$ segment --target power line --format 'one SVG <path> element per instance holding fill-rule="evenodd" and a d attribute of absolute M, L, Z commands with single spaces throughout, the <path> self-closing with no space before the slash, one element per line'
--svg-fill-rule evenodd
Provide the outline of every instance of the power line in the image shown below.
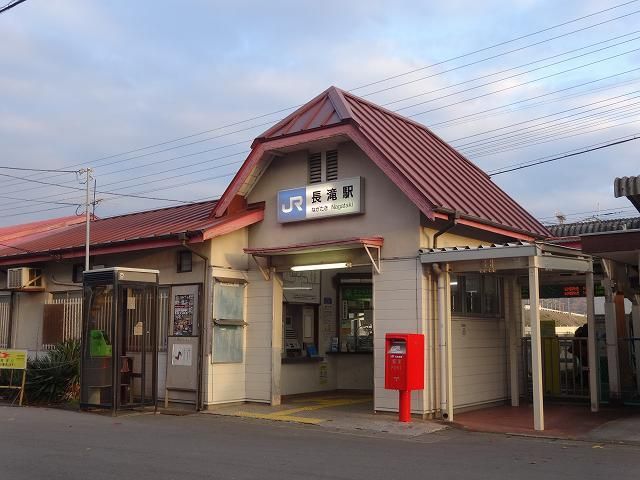
<path fill-rule="evenodd" d="M 635 90 L 633 91 L 596 101 L 571 108 L 548 114 L 531 119 L 510 124 L 481 132 L 460 137 L 454 139 L 446 140 L 448 143 L 453 144 L 459 141 L 484 135 L 506 129 L 512 127 L 529 123 L 546 118 L 581 109 L 590 106 L 599 104 L 607 101 L 629 96 L 629 95 L 640 92 L 640 90 Z M 606 107 L 627 101 L 630 99 L 639 98 L 637 97 L 626 98 L 618 102 L 603 106 Z M 498 137 L 498 135 L 492 136 L 477 140 L 478 141 L 483 141 L 489 139 Z M 462 147 L 470 145 L 476 142 L 475 141 L 460 145 Z M 513 130 L 499 135 L 504 135 L 518 131 L 519 130 Z M 588 111 L 596 110 L 603 107 L 596 107 L 596 108 Z M 579 112 L 574 115 L 576 115 L 587 112 Z M 572 115 L 560 118 L 567 118 L 573 115 Z"/>
<path fill-rule="evenodd" d="M 0 14 L 1 14 L 22 3 L 27 0 L 13 0 L 15 1 L 11 1 L 4 6 L 0 8 Z"/>
<path fill-rule="evenodd" d="M 23 171 L 45 172 L 54 173 L 78 173 L 78 171 L 69 170 L 51 169 L 28 168 L 24 167 L 23 167 L 0 166 L 0 169 L 16 170 Z"/>
<path fill-rule="evenodd" d="M 624 3 L 580 17 L 558 24 L 527 34 L 505 41 L 460 55 L 422 67 L 367 84 L 350 89 L 350 91 L 354 91 L 408 75 L 420 71 L 447 63 L 495 48 L 542 33 L 591 17 L 634 3 L 639 0 L 634 0 Z"/>
<path fill-rule="evenodd" d="M 354 91 L 401 77 L 423 70 L 447 63 L 485 51 L 489 50 L 552 30 L 610 11 L 638 2 L 638 0 L 632 0 L 576 18 L 533 32 L 492 45 L 443 60 L 432 64 L 395 75 L 373 82 L 350 89 L 350 91 Z M 302 104 L 284 108 L 236 122 L 231 123 L 211 129 L 188 135 L 123 152 L 99 158 L 89 162 L 83 162 L 80 164 L 74 164 L 69 166 L 79 166 L 88 163 L 94 164 L 104 160 L 113 158 L 119 156 L 137 152 L 158 146 L 161 146 L 220 130 L 226 128 L 287 111 L 302 106 Z M 617 20 L 639 12 L 635 11 L 592 25 L 568 33 L 570 34 Z M 538 45 L 541 42 L 536 42 L 530 46 Z M 507 52 L 500 55 L 504 55 L 511 52 Z M 553 37 L 556 39 L 561 37 Z"/>
<path fill-rule="evenodd" d="M 509 103 L 477 112 L 471 113 L 439 122 L 429 124 L 429 128 L 444 126 L 448 127 L 483 119 L 491 117 L 495 115 L 488 115 L 484 117 L 470 118 L 483 114 L 506 108 L 540 98 L 546 97 L 571 90 L 607 80 L 640 70 L 639 67 L 592 80 L 556 90 Z M 611 88 L 616 88 L 623 85 L 640 81 L 640 77 L 623 83 L 616 85 L 609 85 L 590 90 L 577 94 L 560 97 L 560 100 L 572 98 L 603 90 L 607 90 Z M 526 105 L 519 109 L 498 113 L 499 116 L 505 113 L 511 113 L 552 102 L 558 101 L 549 100 L 546 102 L 540 102 L 536 104 Z M 460 120 L 466 120 L 461 122 Z"/>
<path fill-rule="evenodd" d="M 640 101 L 626 105 L 616 107 L 606 110 L 601 109 L 620 103 L 640 98 L 640 94 L 612 104 L 590 109 L 527 126 L 519 128 L 500 134 L 491 136 L 456 146 L 459 150 L 478 152 L 504 145 L 514 141 L 525 138 L 530 135 L 546 130 L 553 129 L 569 124 L 578 124 L 584 120 L 593 121 L 593 117 L 596 117 L 598 123 L 607 118 L 605 114 L 619 115 L 632 107 L 640 105 Z M 509 124 L 506 128 L 510 128 Z"/>
<path fill-rule="evenodd" d="M 585 149 L 577 152 L 565 154 L 545 160 L 536 161 L 523 165 L 510 168 L 506 168 L 489 174 L 490 177 L 531 167 L 556 161 L 567 158 L 584 154 L 618 145 L 626 143 L 640 139 L 640 135 L 636 135 L 632 137 L 624 140 L 619 140 L 595 147 Z"/>
<path fill-rule="evenodd" d="M 412 117 L 436 110 L 459 104 L 464 102 L 469 101 L 506 90 L 521 86 L 551 77 L 572 71 L 615 58 L 639 50 L 639 48 L 601 59 L 563 71 L 525 82 L 521 84 L 511 86 L 495 91 L 478 96 L 456 102 L 443 106 L 415 114 L 410 116 Z M 130 157 L 112 162 L 110 164 L 118 163 L 163 152 L 202 142 L 210 140 L 209 138 L 196 141 L 187 144 L 171 147 L 158 151 L 139 155 L 134 157 Z M 419 105 L 462 93 L 498 82 L 499 82 L 512 77 L 507 77 L 498 80 L 479 85 L 460 91 L 434 98 L 427 101 L 416 104 Z M 227 133 L 213 138 L 217 138 L 231 134 L 236 133 L 254 128 L 256 126 L 253 126 Z M 240 144 L 245 142 L 236 142 Z M 568 62 L 569 59 L 563 60 Z M 224 147 L 216 147 L 218 148 L 225 148 Z M 593 51 L 588 53 L 594 53 Z M 403 107 L 404 109 L 409 107 Z M 193 154 L 189 154 L 188 156 Z"/>
<path fill-rule="evenodd" d="M 590 26 L 548 39 L 528 45 L 497 55 L 459 66 L 416 79 L 365 94 L 365 97 L 384 92 L 428 79 L 463 68 L 487 61 L 508 54 L 512 53 L 560 38 L 597 26 L 601 25 L 600 23 Z M 637 33 L 637 31 L 636 31 L 589 45 L 558 54 L 542 59 L 524 64 L 517 67 L 513 67 L 505 71 L 511 70 L 554 58 L 597 45 L 605 43 Z M 385 106 L 397 103 L 424 95 L 425 94 L 418 94 L 384 104 Z M 618 18 L 617 19 L 630 15 L 640 13 L 640 9 Z M 608 23 L 608 21 L 602 23 Z"/>
<path fill-rule="evenodd" d="M 517 143 L 506 146 L 498 147 L 494 150 L 486 150 L 474 153 L 473 158 L 475 159 L 496 154 L 509 152 L 523 148 L 527 148 L 533 146 L 584 135 L 619 127 L 626 125 L 637 123 L 639 119 L 635 119 L 630 121 L 606 126 L 599 128 L 592 129 L 584 132 L 582 127 L 578 127 L 562 131 L 552 136 L 544 135 L 537 138 L 527 140 Z M 576 131 L 580 132 L 569 135 L 565 135 L 564 134 Z M 588 125 L 592 127 L 596 125 Z M 563 135 L 565 136 L 558 136 L 557 135 Z"/>

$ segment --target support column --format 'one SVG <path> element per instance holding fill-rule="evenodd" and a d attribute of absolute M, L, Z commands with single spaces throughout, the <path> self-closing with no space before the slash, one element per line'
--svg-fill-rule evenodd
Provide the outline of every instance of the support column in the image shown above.
<path fill-rule="evenodd" d="M 636 366 L 636 385 L 640 394 L 640 295 L 636 294 L 633 297 L 632 311 L 633 341 L 633 350 L 635 354 Z"/>
<path fill-rule="evenodd" d="M 279 274 L 273 269 L 271 273 L 272 295 L 273 302 L 272 305 L 272 320 L 271 343 L 272 354 L 271 371 L 272 375 L 271 396 L 271 405 L 276 406 L 281 404 L 281 387 L 282 337 L 283 319 L 282 311 L 283 297 L 282 280 Z"/>
<path fill-rule="evenodd" d="M 446 348 L 447 356 L 447 386 L 448 408 L 448 421 L 452 422 L 454 417 L 453 377 L 452 346 L 452 331 L 451 298 L 451 290 L 450 285 L 451 279 L 449 265 L 445 265 L 444 273 L 446 292 L 445 298 L 446 302 L 446 328 L 447 344 Z"/>
<path fill-rule="evenodd" d="M 590 397 L 591 411 L 596 413 L 599 409 L 599 393 L 598 370 L 597 337 L 596 337 L 594 299 L 594 281 L 592 271 L 586 273 L 586 300 L 587 304 L 588 344 L 589 379 Z"/>
<path fill-rule="evenodd" d="M 519 365 L 518 344 L 521 340 L 518 334 L 518 324 L 521 320 L 520 311 L 521 313 L 521 294 L 518 286 L 516 277 L 513 276 L 506 279 L 506 300 L 507 309 L 505 321 L 507 322 L 508 346 L 509 365 L 510 391 L 511 404 L 514 408 L 519 406 L 520 387 L 519 382 L 520 378 L 519 369 Z"/>
<path fill-rule="evenodd" d="M 537 261 L 537 257 L 530 257 L 529 262 L 529 296 L 530 306 L 532 373 L 533 396 L 534 418 L 534 430 L 544 430 L 544 417 L 543 394 L 541 345 L 540 319 L 539 302 L 539 271 Z"/>
<path fill-rule="evenodd" d="M 621 393 L 618 340 L 616 308 L 614 294 L 611 290 L 610 285 L 605 285 L 605 302 L 604 307 L 605 315 L 606 345 L 608 372 L 609 394 L 610 400 L 620 399 Z"/>

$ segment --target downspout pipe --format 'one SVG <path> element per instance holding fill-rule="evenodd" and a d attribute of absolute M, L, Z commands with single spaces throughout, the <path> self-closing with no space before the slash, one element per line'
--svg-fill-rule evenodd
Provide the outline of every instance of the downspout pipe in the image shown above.
<path fill-rule="evenodd" d="M 457 225 L 459 217 L 460 216 L 458 212 L 455 212 L 451 214 L 450 213 L 448 222 L 439 230 L 434 234 L 433 239 L 433 248 L 437 248 L 437 242 L 439 237 L 449 231 Z"/>
<path fill-rule="evenodd" d="M 438 329 L 439 360 L 440 368 L 440 409 L 443 420 L 448 420 L 449 415 L 448 396 L 448 387 L 447 334 L 446 315 L 447 303 L 446 294 L 447 290 L 445 273 L 439 264 L 433 264 L 432 269 L 437 277 Z"/>
<path fill-rule="evenodd" d="M 204 342 L 206 341 L 206 331 L 205 326 L 209 317 L 207 314 L 209 302 L 209 293 L 210 281 L 208 273 L 210 269 L 210 261 L 209 257 L 200 253 L 187 244 L 187 237 L 181 234 L 182 247 L 204 260 L 205 264 L 203 271 L 203 296 L 205 297 L 202 303 L 203 309 L 203 316 L 204 320 L 199 327 L 199 334 L 200 336 L 198 350 L 198 362 L 197 366 L 198 372 L 198 376 L 196 398 L 196 410 L 200 412 L 203 408 L 202 390 L 203 391 L 202 385 L 204 380 L 203 367 Z"/>

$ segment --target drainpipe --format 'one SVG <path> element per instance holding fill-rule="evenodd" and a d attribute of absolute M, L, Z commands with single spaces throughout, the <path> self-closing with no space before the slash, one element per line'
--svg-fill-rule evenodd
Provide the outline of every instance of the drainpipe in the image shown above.
<path fill-rule="evenodd" d="M 438 231 L 434 234 L 433 239 L 433 248 L 437 248 L 437 241 L 439 237 L 450 230 L 457 225 L 457 221 L 459 217 L 459 212 L 455 212 L 451 214 L 450 213 L 448 222 Z"/>
<path fill-rule="evenodd" d="M 182 247 L 188 250 L 197 256 L 204 260 L 205 264 L 203 272 L 203 296 L 205 297 L 202 303 L 203 309 L 203 314 L 202 316 L 204 320 L 201 324 L 199 330 L 200 337 L 198 351 L 198 361 L 197 370 L 198 376 L 196 398 L 196 410 L 201 412 L 203 403 L 202 396 L 204 376 L 202 371 L 203 367 L 204 344 L 206 340 L 206 331 L 205 327 L 208 317 L 207 313 L 209 308 L 210 279 L 208 274 L 210 267 L 210 261 L 209 257 L 198 252 L 187 244 L 186 235 L 181 235 Z"/>
<path fill-rule="evenodd" d="M 451 420 L 448 393 L 448 381 L 449 377 L 448 373 L 449 361 L 448 363 L 447 326 L 447 294 L 446 275 L 442 268 L 437 264 L 433 264 L 432 268 L 437 277 L 438 326 L 439 348 L 440 374 L 440 409 L 443 420 Z"/>

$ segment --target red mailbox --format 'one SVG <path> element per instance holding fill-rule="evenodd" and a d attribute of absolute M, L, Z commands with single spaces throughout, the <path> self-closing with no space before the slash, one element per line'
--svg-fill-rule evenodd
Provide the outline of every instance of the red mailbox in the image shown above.
<path fill-rule="evenodd" d="M 410 422 L 410 391 L 424 389 L 424 335 L 420 334 L 392 333 L 387 333 L 385 339 L 385 388 L 399 390 L 399 418 L 401 422 Z"/>

